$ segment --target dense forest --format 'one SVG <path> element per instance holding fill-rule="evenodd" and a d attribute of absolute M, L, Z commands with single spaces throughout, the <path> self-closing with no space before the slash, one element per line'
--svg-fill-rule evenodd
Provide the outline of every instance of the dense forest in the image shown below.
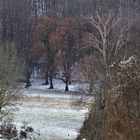
<path fill-rule="evenodd" d="M 77 140 L 139 140 L 140 138 L 140 53 L 140 0 L 0 0 L 0 113 L 3 107 L 12 105 L 14 101 L 19 99 L 18 88 L 19 90 L 19 83 L 25 82 L 25 88 L 28 88 L 32 86 L 31 77 L 36 75 L 41 75 L 44 85 L 49 85 L 50 90 L 54 88 L 54 79 L 62 80 L 65 84 L 65 91 L 69 91 L 69 86 L 75 79 L 88 84 L 89 86 L 88 94 L 95 99 L 91 104 L 88 115 L 85 120 L 78 137 Z M 3 118 L 5 114 L 1 113 Z"/>

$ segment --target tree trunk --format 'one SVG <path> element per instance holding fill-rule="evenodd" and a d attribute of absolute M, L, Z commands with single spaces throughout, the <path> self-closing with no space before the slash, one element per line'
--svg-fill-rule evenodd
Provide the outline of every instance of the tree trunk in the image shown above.
<path fill-rule="evenodd" d="M 27 79 L 25 88 L 27 88 L 31 87 L 31 84 L 30 79 Z"/>
<path fill-rule="evenodd" d="M 90 85 L 89 90 L 89 94 L 92 94 L 93 90 L 93 86 L 92 88 L 93 85 Z"/>
<path fill-rule="evenodd" d="M 26 79 L 26 84 L 25 88 L 27 88 L 31 86 L 31 82 L 30 81 L 31 75 L 30 68 L 27 68 Z"/>
<path fill-rule="evenodd" d="M 69 82 L 69 78 L 66 78 L 66 80 L 65 91 L 69 91 L 69 87 L 68 86 Z"/>
<path fill-rule="evenodd" d="M 71 77 L 69 77 L 69 78 L 68 82 L 69 80 L 68 84 L 71 85 L 72 81 L 71 83 Z"/>
<path fill-rule="evenodd" d="M 54 89 L 53 82 L 53 78 L 51 72 L 49 76 L 50 84 L 50 88 L 48 89 Z"/>
<path fill-rule="evenodd" d="M 48 77 L 48 70 L 46 71 L 45 80 L 45 85 L 48 85 L 49 84 Z"/>
<path fill-rule="evenodd" d="M 68 83 L 67 85 L 66 83 L 65 90 L 65 91 L 69 91 Z"/>
<path fill-rule="evenodd" d="M 27 77 L 26 81 L 26 85 L 25 88 L 27 88 L 32 86 L 30 81 L 30 77 Z"/>

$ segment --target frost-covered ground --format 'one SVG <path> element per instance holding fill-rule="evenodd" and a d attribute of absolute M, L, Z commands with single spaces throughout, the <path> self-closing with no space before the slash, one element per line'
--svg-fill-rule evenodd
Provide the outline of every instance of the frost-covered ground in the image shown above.
<path fill-rule="evenodd" d="M 84 92 L 88 91 L 88 85 L 84 83 L 76 82 L 72 82 L 71 86 L 70 84 L 69 87 L 69 91 L 74 91 L 72 92 L 77 91 Z M 32 89 L 40 89 L 45 90 L 49 88 L 49 85 L 45 86 L 43 84 L 42 80 L 38 79 L 40 80 L 32 79 L 32 83 L 33 81 L 32 85 Z M 64 91 L 65 87 L 65 84 L 62 80 L 54 79 L 53 84 L 54 82 L 54 89 L 52 90 L 60 91 Z"/>
<path fill-rule="evenodd" d="M 80 128 L 81 128 L 83 122 L 86 114 L 89 110 L 85 107 L 80 108 L 74 107 L 72 106 L 73 102 L 82 98 L 83 98 L 83 95 L 74 95 L 73 92 L 68 92 L 68 93 L 61 91 L 62 87 L 62 85 L 59 91 L 58 89 L 53 90 L 49 90 L 46 86 L 42 86 L 35 84 L 30 89 L 24 90 L 23 95 L 25 96 L 22 100 L 22 104 L 18 105 L 18 109 L 15 113 L 15 122 L 19 128 L 22 126 L 23 122 L 29 123 L 28 124 L 28 125 L 33 127 L 37 133 L 40 133 L 40 139 L 43 140 L 74 140 L 76 137 Z M 90 102 L 89 98 L 85 98 L 85 102 L 88 99 L 89 103 Z"/>

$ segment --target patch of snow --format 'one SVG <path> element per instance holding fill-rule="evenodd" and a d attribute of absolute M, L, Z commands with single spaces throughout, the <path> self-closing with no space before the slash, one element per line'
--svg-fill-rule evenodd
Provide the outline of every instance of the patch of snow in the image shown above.
<path fill-rule="evenodd" d="M 35 85 L 36 89 L 32 88 L 24 91 L 23 96 L 24 94 L 24 99 L 22 100 L 22 104 L 18 106 L 18 110 L 15 111 L 15 123 L 18 127 L 20 129 L 21 125 L 22 127 L 23 122 L 27 122 L 28 126 L 31 126 L 35 131 L 36 132 L 40 133 L 40 139 L 43 140 L 69 140 L 73 140 L 77 137 L 79 130 L 81 127 L 86 115 L 88 111 L 88 109 L 84 107 L 78 110 L 74 108 L 72 108 L 71 104 L 73 100 L 71 94 L 67 94 L 63 92 L 54 92 L 56 91 L 46 93 L 46 90 L 41 89 L 36 86 Z M 82 97 L 79 95 L 75 96 L 72 96 L 76 99 Z"/>
<path fill-rule="evenodd" d="M 84 83 L 73 82 L 70 86 L 69 84 L 69 91 L 77 92 L 80 91 L 84 91 L 84 92 L 88 91 L 88 84 Z M 44 85 L 42 84 L 42 80 L 38 80 L 32 79 L 32 84 L 31 88 L 34 89 L 40 89 L 45 90 L 49 89 L 49 85 Z M 64 91 L 65 89 L 65 83 L 63 81 L 56 79 L 55 78 L 53 82 L 54 84 L 54 89 L 50 89 L 52 90 L 59 91 Z"/>

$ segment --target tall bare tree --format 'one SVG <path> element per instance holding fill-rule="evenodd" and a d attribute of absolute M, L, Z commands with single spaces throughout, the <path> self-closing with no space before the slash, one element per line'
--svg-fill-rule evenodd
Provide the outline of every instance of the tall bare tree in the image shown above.
<path fill-rule="evenodd" d="M 1 42 L 0 47 L 0 119 L 4 117 L 4 116 L 8 114 L 12 106 L 15 105 L 16 101 L 19 99 L 20 95 L 18 91 L 18 77 L 20 72 L 19 69 L 18 65 L 19 63 L 17 60 L 16 54 L 15 52 L 15 48 L 11 45 L 7 43 L 3 44 Z"/>

